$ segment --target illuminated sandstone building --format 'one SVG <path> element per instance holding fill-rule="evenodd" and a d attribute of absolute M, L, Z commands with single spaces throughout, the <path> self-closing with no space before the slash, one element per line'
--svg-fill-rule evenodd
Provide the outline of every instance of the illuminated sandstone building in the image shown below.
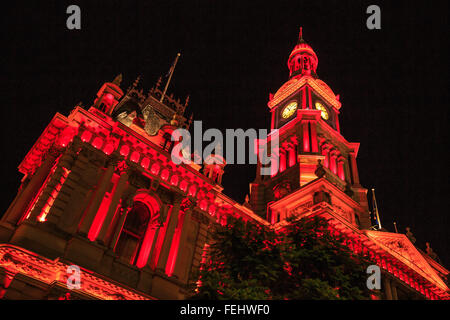
<path fill-rule="evenodd" d="M 211 238 L 209 231 L 215 223 L 226 224 L 228 216 L 233 215 L 267 226 L 282 227 L 287 216 L 294 215 L 306 216 L 320 215 L 328 219 L 333 231 L 345 235 L 347 244 L 353 251 L 370 253 L 383 270 L 382 299 L 449 299 L 449 289 L 444 281 L 449 271 L 413 245 L 406 235 L 371 229 L 366 189 L 360 184 L 356 160 L 360 144 L 349 142 L 340 134 L 339 115 L 341 104 L 338 97 L 317 75 L 318 57 L 301 35 L 288 60 L 289 80 L 270 99 L 268 106 L 272 116 L 271 129 L 279 129 L 279 167 L 275 162 L 271 176 L 261 176 L 258 169 L 255 181 L 250 184 L 250 194 L 243 206 L 223 194 L 221 183 L 224 165 L 208 164 L 174 165 L 170 155 L 173 145 L 171 134 L 176 128 L 188 128 L 192 120 L 183 117 L 189 101 L 182 103 L 171 96 L 164 96 L 159 83 L 146 94 L 139 90 L 137 80 L 126 92 L 121 89 L 121 76 L 101 87 L 91 107 L 87 110 L 78 105 L 67 117 L 57 113 L 18 167 L 24 176 L 18 194 L 0 221 L 0 297 L 7 299 L 182 299 L 188 295 L 187 285 L 201 261 L 204 249 Z M 66 285 L 68 277 L 67 268 L 72 265 L 81 267 L 81 288 L 69 290 Z M 270 134 L 266 141 L 258 141 L 261 148 L 272 142 Z"/>

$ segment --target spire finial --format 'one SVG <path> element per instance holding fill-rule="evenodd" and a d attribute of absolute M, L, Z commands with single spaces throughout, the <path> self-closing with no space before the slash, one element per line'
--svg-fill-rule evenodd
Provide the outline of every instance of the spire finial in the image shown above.
<path fill-rule="evenodd" d="M 138 75 L 133 84 L 132 87 L 134 89 L 137 87 L 141 79 L 141 77 L 142 76 Z"/>
<path fill-rule="evenodd" d="M 303 29 L 304 28 L 300 27 L 299 34 L 298 43 L 296 44 L 300 44 L 305 43 L 305 40 L 303 38 Z"/>
<path fill-rule="evenodd" d="M 120 86 L 120 85 L 122 81 L 122 74 L 120 74 L 116 76 L 112 83 L 118 86 Z"/>

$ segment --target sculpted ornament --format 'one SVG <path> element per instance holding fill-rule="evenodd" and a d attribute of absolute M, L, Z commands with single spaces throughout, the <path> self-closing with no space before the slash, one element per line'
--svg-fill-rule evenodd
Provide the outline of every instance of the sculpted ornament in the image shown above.
<path fill-rule="evenodd" d="M 195 207 L 195 203 L 192 199 L 188 198 L 184 198 L 181 203 L 180 206 L 180 211 L 185 214 L 190 210 L 191 210 Z"/>
<path fill-rule="evenodd" d="M 154 136 L 158 131 L 161 127 L 160 120 L 153 108 L 149 105 L 144 108 L 143 113 L 145 120 L 145 124 L 144 129 L 150 136 Z"/>

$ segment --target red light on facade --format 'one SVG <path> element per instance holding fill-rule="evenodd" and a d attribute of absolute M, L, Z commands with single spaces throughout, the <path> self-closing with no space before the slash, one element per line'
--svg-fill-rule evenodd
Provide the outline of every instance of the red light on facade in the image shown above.
<path fill-rule="evenodd" d="M 144 169 L 148 169 L 148 168 L 150 164 L 150 159 L 146 157 L 147 158 L 142 159 L 141 164 L 141 165 Z"/>
<path fill-rule="evenodd" d="M 213 205 L 212 204 L 209 208 L 208 213 L 212 216 L 214 216 L 216 212 L 216 207 Z"/>
<path fill-rule="evenodd" d="M 345 180 L 345 175 L 344 170 L 343 163 L 342 161 L 338 161 L 338 175 L 341 180 Z"/>
<path fill-rule="evenodd" d="M 164 169 L 161 173 L 161 178 L 166 181 L 168 178 L 170 173 L 168 169 Z"/>
<path fill-rule="evenodd" d="M 84 131 L 81 137 L 81 140 L 84 142 L 88 142 L 90 141 L 92 137 L 92 133 L 91 132 L 86 130 L 87 131 Z"/>
<path fill-rule="evenodd" d="M 179 179 L 178 175 L 173 175 L 171 178 L 170 183 L 173 185 L 177 185 L 179 180 Z"/>
<path fill-rule="evenodd" d="M 201 210 L 206 211 L 208 204 L 209 203 L 205 200 L 204 200 L 200 201 L 200 202 L 199 206 Z"/>
<path fill-rule="evenodd" d="M 125 157 L 127 157 L 128 153 L 129 155 L 130 149 L 127 145 L 123 145 L 120 150 L 120 154 Z"/>
<path fill-rule="evenodd" d="M 63 147 L 66 147 L 72 140 L 72 136 L 68 135 L 66 135 L 62 137 L 59 140 L 59 145 Z"/>
<path fill-rule="evenodd" d="M 180 184 L 180 189 L 185 192 L 186 192 L 188 186 L 188 182 L 187 180 L 183 180 Z"/>
<path fill-rule="evenodd" d="M 45 205 L 40 214 L 37 218 L 37 220 L 41 222 L 45 222 L 47 220 L 46 218 L 59 192 L 67 177 L 70 172 L 71 171 L 65 168 L 62 168 L 63 172 L 59 181 L 55 186 L 50 195 Z"/>
<path fill-rule="evenodd" d="M 289 165 L 290 167 L 294 165 L 295 165 L 296 161 L 296 153 L 294 147 L 293 147 L 291 148 L 290 148 L 288 153 L 289 155 Z"/>
<path fill-rule="evenodd" d="M 304 122 L 306 123 L 303 123 L 303 151 L 306 152 L 310 152 L 310 143 L 309 130 L 309 126 L 308 122 Z"/>
<path fill-rule="evenodd" d="M 114 145 L 111 143 L 110 143 L 106 145 L 104 149 L 105 150 L 103 150 L 106 155 L 110 155 L 114 150 Z"/>
<path fill-rule="evenodd" d="M 285 152 L 280 152 L 280 157 L 279 155 L 280 163 L 280 170 L 279 168 L 280 172 L 281 172 L 285 171 L 286 167 L 286 156 Z"/>
<path fill-rule="evenodd" d="M 193 185 L 189 188 L 189 194 L 190 196 L 194 196 L 194 195 L 196 191 L 196 187 L 197 186 Z"/>
<path fill-rule="evenodd" d="M 157 175 L 160 169 L 160 165 L 158 163 L 154 163 L 151 168 L 151 173 L 155 175 Z"/>
<path fill-rule="evenodd" d="M 100 149 L 103 143 L 103 142 L 102 138 L 98 137 L 97 137 L 93 140 L 92 144 L 96 149 Z"/>
<path fill-rule="evenodd" d="M 136 163 L 139 161 L 140 156 L 139 152 L 135 151 L 131 154 L 130 159 L 130 160 Z"/>
<path fill-rule="evenodd" d="M 108 103 L 108 106 L 110 106 L 114 100 L 114 96 L 112 94 L 108 93 L 104 96 L 104 100 L 107 105 Z"/>

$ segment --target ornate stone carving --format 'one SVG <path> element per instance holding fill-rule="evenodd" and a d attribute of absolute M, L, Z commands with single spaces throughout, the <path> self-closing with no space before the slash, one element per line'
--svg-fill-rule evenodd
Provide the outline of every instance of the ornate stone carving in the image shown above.
<path fill-rule="evenodd" d="M 416 241 L 416 239 L 411 231 L 410 227 L 406 227 L 406 235 L 411 242 L 412 243 L 414 244 Z"/>
<path fill-rule="evenodd" d="M 319 158 L 318 162 L 317 167 L 314 173 L 315 173 L 315 175 L 319 178 L 323 178 L 321 177 L 325 176 L 326 172 L 321 163 L 321 161 Z"/>

